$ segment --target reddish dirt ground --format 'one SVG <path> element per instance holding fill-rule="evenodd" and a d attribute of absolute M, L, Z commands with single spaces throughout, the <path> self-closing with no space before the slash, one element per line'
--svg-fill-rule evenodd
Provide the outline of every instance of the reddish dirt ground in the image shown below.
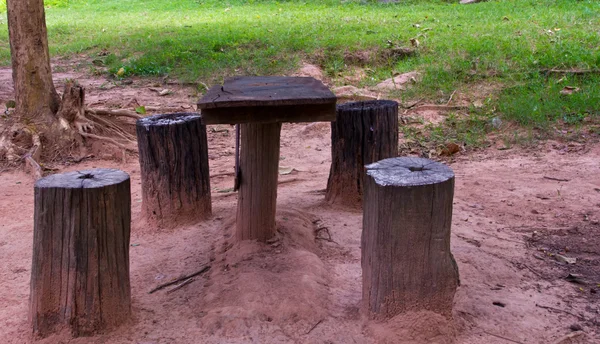
<path fill-rule="evenodd" d="M 209 153 L 213 199 L 213 219 L 168 231 L 148 227 L 141 217 L 140 175 L 137 157 L 107 148 L 95 158 L 76 164 L 53 166 L 63 171 L 105 167 L 121 168 L 132 176 L 132 233 L 130 250 L 133 320 L 110 332 L 84 338 L 55 337 L 40 341 L 44 343 L 437 343 L 600 343 L 599 319 L 600 265 L 600 146 L 597 142 L 575 143 L 545 142 L 531 149 L 489 150 L 454 156 L 450 164 L 457 176 L 452 231 L 452 249 L 460 270 L 461 284 L 455 298 L 453 322 L 425 312 L 400 316 L 385 322 L 366 322 L 360 314 L 361 285 L 360 244 L 362 212 L 325 204 L 324 194 L 330 163 L 329 123 L 283 125 L 280 166 L 295 168 L 294 173 L 281 175 L 277 202 L 279 235 L 269 245 L 252 242 L 235 243 L 231 238 L 237 196 L 231 191 L 234 146 L 231 126 L 209 126 Z M 0 171 L 0 343 L 31 343 L 30 326 L 27 319 L 33 226 L 33 178 L 19 170 Z M 57 82 L 65 78 L 77 78 L 88 89 L 88 103 L 130 108 L 133 98 L 138 104 L 164 108 L 160 111 L 190 111 L 198 96 L 193 91 L 176 85 L 168 86 L 174 93 L 160 98 L 147 81 L 135 80 L 133 84 L 105 90 L 100 87 L 108 81 L 76 72 L 56 74 Z M 148 291 L 162 282 L 195 271 L 208 262 L 212 265 L 210 272 L 173 293 Z M 0 97 L 10 98 L 10 70 L 0 69 Z M 314 239 L 315 230 L 327 227 L 334 242 L 323 240 L 324 230 Z M 574 265 L 558 262 L 557 254 L 578 259 Z M 570 274 L 577 276 L 575 284 L 566 278 Z"/>

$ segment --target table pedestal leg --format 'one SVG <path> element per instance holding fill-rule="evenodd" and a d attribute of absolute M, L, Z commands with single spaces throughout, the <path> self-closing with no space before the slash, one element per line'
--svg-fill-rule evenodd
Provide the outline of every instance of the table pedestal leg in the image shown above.
<path fill-rule="evenodd" d="M 264 242 L 273 237 L 276 231 L 275 219 L 278 177 L 278 170 L 280 154 L 280 137 L 281 123 L 249 123 L 240 125 L 240 168 L 241 176 L 239 189 L 236 228 L 236 236 L 238 240 L 256 240 Z"/>

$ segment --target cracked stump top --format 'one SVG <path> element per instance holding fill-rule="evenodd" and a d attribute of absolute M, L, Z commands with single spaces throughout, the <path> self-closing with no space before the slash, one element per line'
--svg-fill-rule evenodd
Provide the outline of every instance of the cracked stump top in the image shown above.
<path fill-rule="evenodd" d="M 130 176 L 126 173 L 117 169 L 100 168 L 96 169 L 75 171 L 50 175 L 40 179 L 35 182 L 35 189 L 42 189 L 59 188 L 66 189 L 93 189 L 102 188 L 122 183 L 130 179 Z"/>
<path fill-rule="evenodd" d="M 336 96 L 320 81 L 310 77 L 277 77 L 236 77 L 225 80 L 224 84 L 212 87 L 198 102 L 198 107 L 202 112 L 202 117 L 205 124 L 269 123 L 282 122 L 301 122 L 334 121 L 335 117 Z"/>

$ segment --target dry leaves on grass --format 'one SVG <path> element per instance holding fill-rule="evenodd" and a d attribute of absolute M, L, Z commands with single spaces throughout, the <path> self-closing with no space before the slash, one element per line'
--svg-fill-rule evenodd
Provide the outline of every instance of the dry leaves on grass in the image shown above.
<path fill-rule="evenodd" d="M 578 92 L 580 89 L 580 88 L 572 86 L 565 86 L 560 92 L 560 94 L 565 95 L 571 95 L 574 93 Z"/>

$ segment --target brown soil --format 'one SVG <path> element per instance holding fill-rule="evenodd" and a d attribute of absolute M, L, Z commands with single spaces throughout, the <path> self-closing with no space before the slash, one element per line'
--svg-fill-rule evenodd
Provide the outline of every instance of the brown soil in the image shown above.
<path fill-rule="evenodd" d="M 132 176 L 132 234 L 130 250 L 133 320 L 110 332 L 87 338 L 52 337 L 41 343 L 437 343 L 596 343 L 600 341 L 598 322 L 600 269 L 600 181 L 598 177 L 600 148 L 599 143 L 571 144 L 549 142 L 532 149 L 492 150 L 455 156 L 451 165 L 457 175 L 452 233 L 452 249 L 459 266 L 461 283 L 456 295 L 453 322 L 427 312 L 406 314 L 382 323 L 366 322 L 359 313 L 361 293 L 360 241 L 362 218 L 361 211 L 327 205 L 323 200 L 330 164 L 330 134 L 328 124 L 285 124 L 282 130 L 280 166 L 295 168 L 294 173 L 281 175 L 278 196 L 278 236 L 267 244 L 251 242 L 233 243 L 232 234 L 237 196 L 227 190 L 233 186 L 234 138 L 231 126 L 210 126 L 208 132 L 213 194 L 213 217 L 205 222 L 169 230 L 156 230 L 141 219 L 141 196 L 138 158 L 101 144 L 99 157 L 75 164 L 55 166 L 61 171 L 106 167 L 120 168 Z M 31 328 L 27 320 L 32 243 L 33 177 L 18 170 L 0 172 L 0 343 L 30 343 Z M 152 81 L 134 80 L 133 84 L 105 89 L 106 80 L 72 72 L 55 74 L 57 81 L 75 77 L 88 90 L 88 103 L 93 107 L 131 107 L 136 104 L 156 107 L 163 112 L 190 111 L 198 96 L 193 90 L 176 85 L 167 85 L 174 93 L 161 97 L 149 89 Z M 162 282 L 199 270 L 205 263 L 211 263 L 211 271 L 171 294 L 163 290 L 148 295 L 148 291 Z M 10 70 L 0 68 L 0 99 L 10 99 Z M 578 259 L 571 265 L 559 262 L 557 254 Z M 567 337 L 578 325 L 584 332 Z M 567 281 L 568 274 L 574 274 L 576 283 Z"/>

